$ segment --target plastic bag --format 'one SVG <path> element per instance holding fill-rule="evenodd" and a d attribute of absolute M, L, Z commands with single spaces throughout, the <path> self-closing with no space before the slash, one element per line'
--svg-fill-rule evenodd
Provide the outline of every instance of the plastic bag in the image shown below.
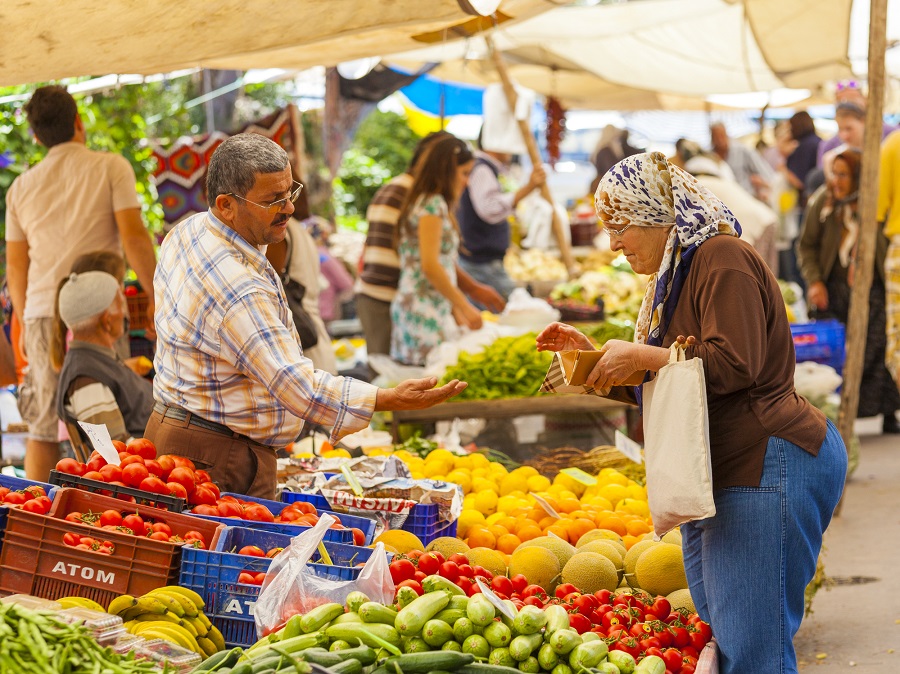
<path fill-rule="evenodd" d="M 255 606 L 254 617 L 258 636 L 262 637 L 281 628 L 293 615 L 306 613 L 320 605 L 332 602 L 344 604 L 350 592 L 361 591 L 373 601 L 390 606 L 394 597 L 394 584 L 391 578 L 383 544 L 378 543 L 356 580 L 336 580 L 318 576 L 307 564 L 324 538 L 326 532 L 337 519 L 324 513 L 312 529 L 293 538 L 290 545 L 273 559 Z"/>

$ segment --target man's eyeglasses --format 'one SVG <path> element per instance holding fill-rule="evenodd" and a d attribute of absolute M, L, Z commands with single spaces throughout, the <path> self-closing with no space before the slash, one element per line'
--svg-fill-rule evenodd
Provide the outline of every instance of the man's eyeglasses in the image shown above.
<path fill-rule="evenodd" d="M 610 237 L 614 236 L 620 239 L 626 230 L 634 225 L 634 223 L 631 223 L 622 228 L 617 230 L 607 227 L 602 228 Z"/>
<path fill-rule="evenodd" d="M 293 185 L 297 186 L 290 194 L 289 196 L 272 202 L 267 204 L 261 204 L 250 200 L 240 195 L 229 193 L 229 195 L 237 198 L 264 209 L 270 214 L 274 215 L 282 210 L 288 202 L 293 202 L 299 195 L 302 191 L 304 185 L 296 181 L 292 181 Z"/>

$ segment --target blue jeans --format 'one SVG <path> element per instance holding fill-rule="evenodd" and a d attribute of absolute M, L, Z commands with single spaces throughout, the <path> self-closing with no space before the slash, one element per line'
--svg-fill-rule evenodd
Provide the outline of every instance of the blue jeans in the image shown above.
<path fill-rule="evenodd" d="M 479 263 L 459 257 L 459 266 L 476 281 L 494 288 L 504 299 L 508 299 L 511 292 L 516 286 L 507 274 L 501 260 Z M 485 307 L 473 302 L 477 308 L 484 310 Z"/>
<path fill-rule="evenodd" d="M 720 649 L 721 674 L 794 674 L 798 671 L 792 639 L 799 628 L 804 612 L 804 590 L 814 575 L 824 533 L 843 490 L 847 467 L 847 455 L 841 436 L 833 424 L 828 422 L 827 436 L 816 457 L 782 438 L 769 438 L 760 487 L 727 487 L 715 491 L 716 516 L 681 526 L 685 567 L 691 594 L 700 617 L 710 624 Z"/>

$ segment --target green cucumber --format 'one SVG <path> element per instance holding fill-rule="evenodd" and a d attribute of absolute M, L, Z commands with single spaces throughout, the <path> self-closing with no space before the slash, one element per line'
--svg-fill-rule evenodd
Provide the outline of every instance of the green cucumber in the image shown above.
<path fill-rule="evenodd" d="M 402 635 L 410 636 L 420 633 L 425 623 L 446 607 L 450 599 L 449 595 L 444 592 L 435 592 L 422 595 L 404 608 L 398 613 L 395 624 L 397 631 Z"/>
<path fill-rule="evenodd" d="M 397 590 L 396 601 L 400 608 L 403 609 L 417 599 L 419 595 L 411 588 L 407 586 L 403 586 Z"/>
<path fill-rule="evenodd" d="M 375 602 L 366 602 L 359 607 L 358 613 L 363 622 L 368 623 L 381 623 L 394 626 L 398 613 L 392 609 Z"/>
<path fill-rule="evenodd" d="M 453 629 L 444 620 L 433 619 L 426 622 L 422 630 L 422 638 L 431 647 L 436 648 L 453 639 L 454 635 Z"/>
<path fill-rule="evenodd" d="M 509 645 L 510 654 L 517 662 L 522 662 L 528 659 L 541 645 L 543 638 L 540 633 L 525 635 L 519 635 L 512 639 Z"/>
<path fill-rule="evenodd" d="M 224 650 L 214 654 L 205 660 L 191 671 L 201 672 L 204 671 L 213 671 L 231 667 L 237 663 L 238 659 L 244 650 L 236 646 L 235 648 L 228 650 Z"/>
<path fill-rule="evenodd" d="M 351 645 L 346 641 L 338 639 L 332 642 L 328 650 L 333 652 L 345 650 L 351 648 Z"/>
<path fill-rule="evenodd" d="M 308 612 L 300 619 L 299 624 L 301 630 L 307 634 L 317 631 L 335 619 L 344 614 L 344 606 L 337 603 L 328 603 L 319 606 Z"/>
<path fill-rule="evenodd" d="M 362 674 L 363 666 L 358 660 L 352 659 L 348 659 L 331 666 L 327 669 L 333 674 Z"/>
<path fill-rule="evenodd" d="M 593 669 L 600 674 L 621 674 L 621 670 L 615 665 L 610 662 L 606 661 L 607 662 L 602 662 Z"/>
<path fill-rule="evenodd" d="M 583 643 L 586 643 L 594 641 L 598 641 L 602 640 L 598 634 L 594 632 L 589 631 L 585 632 L 581 635 L 582 637 Z"/>
<path fill-rule="evenodd" d="M 465 592 L 458 586 L 449 580 L 438 575 L 429 575 L 420 582 L 425 593 L 429 593 L 437 591 L 444 591 L 457 596 L 465 596 Z"/>
<path fill-rule="evenodd" d="M 551 674 L 573 674 L 573 671 L 569 665 L 565 663 L 561 663 L 552 669 Z"/>
<path fill-rule="evenodd" d="M 519 674 L 518 668 L 499 665 L 480 663 L 475 663 L 464 666 L 458 670 L 458 674 Z"/>
<path fill-rule="evenodd" d="M 460 668 L 473 662 L 474 655 L 452 651 L 433 651 L 426 653 L 412 653 L 389 658 L 382 664 L 389 671 L 394 671 L 395 664 L 403 674 L 425 674 L 437 670 L 456 671 Z"/>

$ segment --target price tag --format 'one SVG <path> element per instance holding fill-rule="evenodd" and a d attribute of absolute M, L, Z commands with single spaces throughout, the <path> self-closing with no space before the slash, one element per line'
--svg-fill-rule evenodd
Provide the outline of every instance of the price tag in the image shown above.
<path fill-rule="evenodd" d="M 92 445 L 108 463 L 116 466 L 120 465 L 120 461 L 118 453 L 113 444 L 107 427 L 103 424 L 91 424 L 80 421 L 78 421 L 79 426 L 85 431 Z"/>
<path fill-rule="evenodd" d="M 514 620 L 516 615 L 511 608 L 500 599 L 482 579 L 481 577 L 476 577 L 476 583 L 492 605 L 503 615 L 510 620 Z"/>
<path fill-rule="evenodd" d="M 544 499 L 536 494 L 531 494 L 531 495 L 542 509 L 550 516 L 560 520 L 560 516 L 550 504 Z"/>
<path fill-rule="evenodd" d="M 636 442 L 618 430 L 615 430 L 615 448 L 632 461 L 636 463 L 642 463 L 641 446 Z"/>

